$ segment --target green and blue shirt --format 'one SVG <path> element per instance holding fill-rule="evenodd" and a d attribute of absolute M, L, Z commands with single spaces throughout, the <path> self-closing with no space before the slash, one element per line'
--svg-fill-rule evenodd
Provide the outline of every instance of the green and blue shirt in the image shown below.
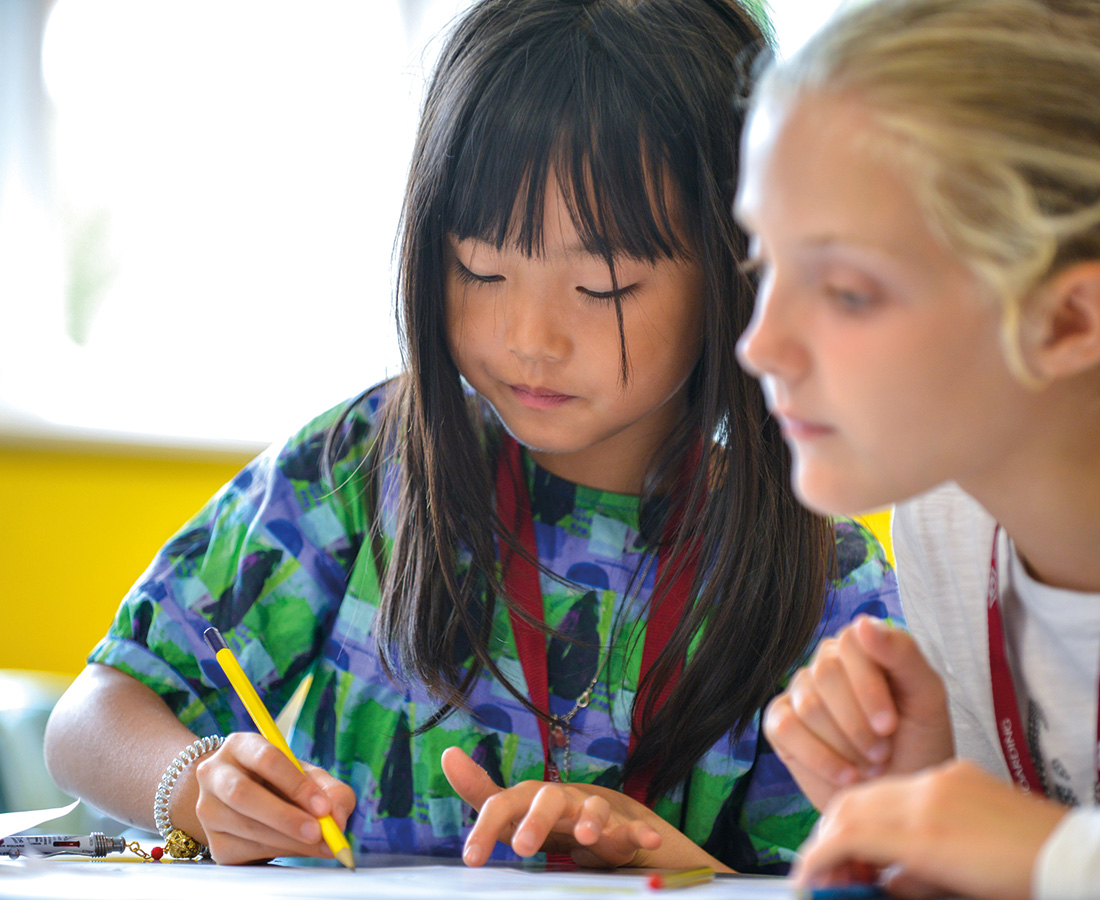
<path fill-rule="evenodd" d="M 354 851 L 459 856 L 474 814 L 452 790 L 439 765 L 443 749 L 458 744 L 502 786 L 543 777 L 543 750 L 536 718 L 484 669 L 469 694 L 469 704 L 424 733 L 412 735 L 441 705 L 420 686 L 389 679 L 380 665 L 372 625 L 379 598 L 379 583 L 368 538 L 370 524 L 379 521 L 386 550 L 392 539 L 400 462 L 385 460 L 378 492 L 364 491 L 364 461 L 376 435 L 384 385 L 323 415 L 246 466 L 164 547 L 121 604 L 110 630 L 88 659 L 116 667 L 151 687 L 197 736 L 255 730 L 201 636 L 211 624 L 220 629 L 269 709 L 276 715 L 307 677 L 310 685 L 290 741 L 298 757 L 325 768 L 355 789 L 359 802 L 346 827 Z M 548 473 L 524 455 L 540 562 L 562 578 L 542 577 L 546 621 L 575 640 L 547 639 L 551 711 L 566 714 L 600 669 L 591 701 L 572 720 L 570 780 L 616 784 L 627 753 L 648 601 L 657 566 L 645 567 L 638 529 L 639 498 L 574 485 Z M 724 736 L 700 759 L 687 782 L 656 801 L 655 811 L 713 854 L 741 870 L 784 871 L 817 815 L 759 731 L 759 712 L 734 744 Z M 865 527 L 850 519 L 835 524 L 839 566 L 818 636 L 831 635 L 861 612 L 900 621 L 896 581 L 879 543 Z M 525 687 L 506 609 L 498 603 L 489 646 L 494 662 L 514 685 Z M 339 428 L 332 480 L 322 474 L 327 434 Z M 514 858 L 509 847 L 497 844 L 496 858 Z M 600 657 L 614 636 L 609 658 Z"/>

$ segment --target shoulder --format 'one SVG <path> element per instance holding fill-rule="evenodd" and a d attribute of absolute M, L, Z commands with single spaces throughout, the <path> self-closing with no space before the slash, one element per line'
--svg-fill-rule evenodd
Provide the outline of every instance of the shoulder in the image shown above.
<path fill-rule="evenodd" d="M 396 393 L 392 380 L 374 386 L 329 408 L 306 423 L 283 441 L 272 445 L 267 454 L 285 478 L 298 483 L 321 483 L 329 473 L 337 480 L 361 468 L 379 434 L 386 404 Z"/>
<path fill-rule="evenodd" d="M 274 443 L 246 466 L 216 494 L 191 523 L 193 528 L 223 531 L 232 524 L 245 529 L 247 523 L 261 520 L 278 522 L 280 529 L 305 517 L 321 520 L 320 507 L 335 513 L 345 533 L 359 533 L 371 514 L 366 505 L 365 480 L 370 467 L 365 464 L 378 434 L 390 385 L 386 382 L 325 410 L 282 440 Z"/>
<path fill-rule="evenodd" d="M 926 560 L 967 557 L 972 555 L 987 556 L 996 524 L 991 515 L 973 498 L 954 483 L 947 483 L 932 490 L 897 505 L 893 517 L 892 536 L 899 559 Z"/>
<path fill-rule="evenodd" d="M 982 506 L 955 484 L 949 483 L 897 505 L 893 519 L 892 536 L 903 593 L 906 597 L 916 590 L 948 595 L 963 590 L 969 592 L 986 579 L 996 521 Z"/>
<path fill-rule="evenodd" d="M 969 686 L 988 678 L 988 670 L 974 665 L 983 658 L 985 634 L 985 602 L 995 521 L 980 504 L 954 483 L 947 483 L 898 505 L 894 512 L 892 534 L 902 603 L 910 630 L 933 665 L 941 674 Z M 957 690 L 952 697 L 952 712 L 958 731 L 962 696 Z"/>

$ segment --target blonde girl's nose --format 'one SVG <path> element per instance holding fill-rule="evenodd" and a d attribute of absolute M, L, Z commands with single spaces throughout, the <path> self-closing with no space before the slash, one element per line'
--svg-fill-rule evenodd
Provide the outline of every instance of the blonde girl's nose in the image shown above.
<path fill-rule="evenodd" d="M 774 290 L 763 287 L 757 297 L 755 308 L 749 323 L 737 342 L 736 351 L 739 362 L 749 373 L 756 377 L 768 375 L 795 379 L 805 368 L 808 362 L 805 350 L 799 342 L 796 329 L 792 328 L 791 312 L 783 309 L 781 298 L 777 297 Z"/>

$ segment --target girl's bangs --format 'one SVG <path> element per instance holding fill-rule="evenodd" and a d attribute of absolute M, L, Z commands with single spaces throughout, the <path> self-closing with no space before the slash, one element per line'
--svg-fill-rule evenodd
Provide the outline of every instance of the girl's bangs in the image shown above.
<path fill-rule="evenodd" d="M 443 211 L 444 228 L 462 239 L 473 237 L 500 247 L 513 245 L 529 255 L 540 255 L 544 246 L 544 214 L 549 178 L 556 178 L 574 225 L 587 251 L 606 258 L 624 257 L 649 261 L 690 255 L 696 240 L 690 229 L 690 174 L 676 170 L 686 157 L 682 149 L 661 143 L 678 130 L 653 119 L 652 99 L 637 96 L 622 79 L 609 78 L 606 72 L 579 71 L 571 78 L 563 74 L 561 63 L 529 61 L 517 70 L 504 66 L 476 99 L 450 141 L 445 182 L 449 187 Z"/>

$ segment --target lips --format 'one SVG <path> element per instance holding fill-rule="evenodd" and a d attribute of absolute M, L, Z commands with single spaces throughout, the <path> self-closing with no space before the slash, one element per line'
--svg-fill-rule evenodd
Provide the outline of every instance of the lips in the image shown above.
<path fill-rule="evenodd" d="M 802 418 L 787 412 L 777 410 L 772 413 L 780 425 L 784 436 L 796 440 L 806 440 L 832 433 L 833 429 L 829 426 Z"/>
<path fill-rule="evenodd" d="M 575 398 L 571 395 L 565 394 L 548 388 L 521 384 L 514 384 L 509 386 L 515 396 L 523 405 L 536 409 L 545 409 L 557 406 Z"/>
<path fill-rule="evenodd" d="M 515 384 L 510 386 L 515 391 L 539 397 L 561 397 L 565 398 L 571 396 L 550 389 L 539 387 L 535 387 L 523 384 Z"/>

